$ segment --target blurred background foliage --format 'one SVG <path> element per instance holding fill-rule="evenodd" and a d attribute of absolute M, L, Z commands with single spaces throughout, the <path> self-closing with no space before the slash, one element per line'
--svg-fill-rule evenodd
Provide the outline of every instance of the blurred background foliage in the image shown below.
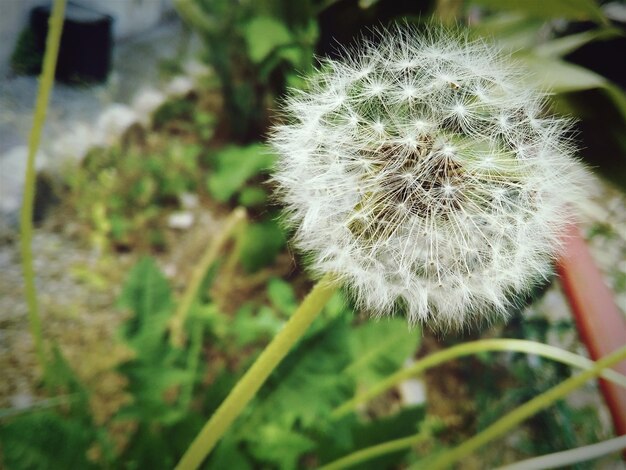
<path fill-rule="evenodd" d="M 278 221 L 279 208 L 272 204 L 268 176 L 275 157 L 263 141 L 285 91 L 304 86 L 302 76 L 314 72 L 318 56 L 335 56 L 374 27 L 402 20 L 421 26 L 433 21 L 468 26 L 472 34 L 494 41 L 529 68 L 528 79 L 553 93 L 553 111 L 575 115 L 585 162 L 626 188 L 626 106 L 624 65 L 626 9 L 623 4 L 580 0 L 442 0 L 436 1 L 382 0 L 173 0 L 180 17 L 202 41 L 201 58 L 214 72 L 190 94 L 166 102 L 155 112 L 148 130 L 130 129 L 117 145 L 93 149 L 78 168 L 69 169 L 58 191 L 63 195 L 65 213 L 81 222 L 78 237 L 99 248 L 112 264 L 121 253 L 131 253 L 138 261 L 126 277 L 116 308 L 126 312 L 115 339 L 128 350 L 112 368 L 119 378 L 114 393 L 120 403 L 103 417 L 98 411 L 99 386 L 88 386 L 55 346 L 50 368 L 55 380 L 40 391 L 47 399 L 27 410 L 0 410 L 2 458 L 6 468 L 172 468 L 203 424 L 266 343 L 279 330 L 311 283 L 286 245 L 288 234 Z M 297 348 L 289 355 L 208 460 L 205 468 L 271 469 L 313 468 L 365 447 L 413 434 L 421 429 L 435 437 L 417 449 L 423 454 L 460 441 L 491 423 L 497 417 L 570 375 L 569 369 L 549 363 L 533 364 L 523 355 L 466 359 L 426 380 L 433 386 L 426 403 L 406 405 L 399 390 L 390 391 L 362 408 L 336 419 L 333 409 L 404 365 L 407 359 L 434 349 L 427 333 L 408 329 L 403 318 L 364 322 L 342 294 L 337 294 Z M 170 323 L 183 285 L 198 258 L 197 249 L 185 258 L 176 278 L 166 277 L 161 267 L 182 242 L 180 234 L 171 228 L 172 215 L 204 209 L 222 216 L 238 205 L 247 208 L 249 220 L 230 247 L 239 264 L 233 270 L 226 254 L 204 275 L 204 282 L 186 317 L 184 347 L 173 346 L 169 340 Z M 465 464 L 469 468 L 486 468 L 519 458 L 574 447 L 605 437 L 594 406 L 577 407 L 564 403 L 538 415 L 501 448 L 487 450 Z M 499 335 L 540 339 L 573 332 L 570 320 L 556 325 L 531 320 L 522 323 L 518 314 Z M 400 468 L 418 459 L 408 448 L 362 464 L 358 468 Z M 451 418 L 438 401 L 466 400 Z M 92 284 L 110 283 L 91 273 Z"/>

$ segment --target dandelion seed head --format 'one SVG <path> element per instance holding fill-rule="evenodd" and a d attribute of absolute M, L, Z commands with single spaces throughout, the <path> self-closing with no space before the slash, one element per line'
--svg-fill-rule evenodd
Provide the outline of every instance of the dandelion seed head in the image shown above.
<path fill-rule="evenodd" d="M 458 328 L 474 320 L 507 314 L 516 293 L 523 293 L 551 274 L 563 227 L 572 220 L 577 203 L 584 197 L 585 172 L 573 157 L 575 147 L 569 136 L 571 122 L 545 113 L 545 94 L 529 87 L 520 78 L 523 72 L 495 47 L 481 40 L 471 40 L 462 32 L 433 27 L 423 34 L 406 25 L 379 31 L 377 41 L 367 41 L 338 60 L 326 60 L 308 81 L 306 91 L 294 92 L 285 104 L 285 123 L 274 127 L 270 141 L 280 157 L 274 177 L 290 223 L 295 227 L 295 245 L 312 256 L 312 269 L 319 273 L 333 272 L 341 278 L 361 306 L 379 316 L 403 310 L 411 323 L 426 322 L 439 328 Z"/>

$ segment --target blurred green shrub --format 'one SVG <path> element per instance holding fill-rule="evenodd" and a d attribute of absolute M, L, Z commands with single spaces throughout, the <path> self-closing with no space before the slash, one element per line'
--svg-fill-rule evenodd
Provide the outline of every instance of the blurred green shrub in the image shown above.
<path fill-rule="evenodd" d="M 211 160 L 213 171 L 207 179 L 207 187 L 212 197 L 219 202 L 226 202 L 239 192 L 239 202 L 246 206 L 258 204 L 259 199 L 267 200 L 263 187 L 255 186 L 255 192 L 248 191 L 243 197 L 241 192 L 244 188 L 246 182 L 263 173 L 267 174 L 273 165 L 276 157 L 269 147 L 263 144 L 253 144 L 245 147 L 233 146 L 224 147 L 214 154 Z"/>
<path fill-rule="evenodd" d="M 235 141 L 244 142 L 258 139 L 267 128 L 268 106 L 273 98 L 283 92 L 286 85 L 298 83 L 296 71 L 301 73 L 311 70 L 314 46 L 318 35 L 317 25 L 311 0 L 294 3 L 287 0 L 246 0 L 235 2 L 228 0 L 175 0 L 175 6 L 181 16 L 203 39 L 205 61 L 212 66 L 220 82 L 224 103 L 224 115 L 220 117 L 225 120 L 231 136 Z"/>
<path fill-rule="evenodd" d="M 165 242 L 162 230 L 162 220 L 168 213 L 168 208 L 175 209 L 179 204 L 179 196 L 186 192 L 195 191 L 201 183 L 198 168 L 202 148 L 198 145 L 172 141 L 158 151 L 153 150 L 125 149 L 120 146 L 94 150 L 86 159 L 82 167 L 72 172 L 66 179 L 70 191 L 71 203 L 81 220 L 87 222 L 95 243 L 106 246 L 109 242 L 118 247 L 130 247 L 146 244 L 155 248 L 162 248 Z"/>

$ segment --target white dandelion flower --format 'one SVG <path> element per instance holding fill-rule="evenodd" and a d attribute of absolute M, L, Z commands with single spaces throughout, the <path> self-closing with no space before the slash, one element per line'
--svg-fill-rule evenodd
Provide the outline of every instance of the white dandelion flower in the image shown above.
<path fill-rule="evenodd" d="M 376 41 L 368 41 L 339 60 L 326 60 L 308 83 L 307 91 L 294 92 L 285 102 L 285 123 L 274 127 L 270 141 L 280 156 L 274 178 L 295 232 L 295 245 L 311 255 L 313 269 L 319 273 L 333 272 L 346 284 L 361 306 L 381 316 L 402 309 L 412 323 L 423 321 L 443 328 L 463 326 L 468 320 L 492 317 L 493 312 L 505 315 L 516 293 L 523 293 L 551 273 L 563 228 L 572 218 L 572 210 L 583 195 L 584 171 L 575 159 L 569 120 L 545 115 L 545 94 L 523 84 L 522 71 L 497 49 L 481 40 L 471 40 L 462 33 L 433 27 L 425 34 L 405 25 L 378 32 Z"/>

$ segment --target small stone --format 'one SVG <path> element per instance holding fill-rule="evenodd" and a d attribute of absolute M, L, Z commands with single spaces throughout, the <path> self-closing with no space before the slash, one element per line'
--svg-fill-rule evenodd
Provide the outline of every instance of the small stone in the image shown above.
<path fill-rule="evenodd" d="M 167 263 L 163 268 L 163 272 L 165 276 L 169 279 L 175 279 L 178 273 L 178 269 L 174 263 Z"/>
<path fill-rule="evenodd" d="M 205 64 L 195 59 L 191 59 L 184 63 L 183 68 L 184 72 L 192 78 L 195 79 L 199 79 L 211 75 L 212 69 Z"/>
<path fill-rule="evenodd" d="M 194 86 L 192 79 L 184 76 L 177 76 L 168 84 L 166 88 L 166 92 L 171 96 L 184 96 L 188 94 L 193 90 Z"/>
<path fill-rule="evenodd" d="M 55 160 L 64 161 L 70 160 L 78 162 L 82 160 L 88 152 L 94 145 L 96 138 L 93 131 L 86 125 L 81 123 L 78 123 L 57 139 L 52 145 L 52 154 Z"/>
<path fill-rule="evenodd" d="M 185 211 L 183 212 L 176 212 L 171 214 L 168 219 L 168 226 L 173 229 L 180 230 L 186 230 L 190 228 L 193 224 L 194 220 L 194 216 L 191 212 Z"/>
<path fill-rule="evenodd" d="M 9 215 L 18 212 L 21 207 L 28 152 L 27 146 L 17 146 L 0 156 L 0 214 Z M 35 166 L 37 170 L 44 169 L 48 157 L 41 151 L 36 154 L 35 161 Z"/>
<path fill-rule="evenodd" d="M 426 387 L 423 381 L 418 379 L 410 379 L 400 383 L 399 388 L 403 403 L 406 405 L 418 405 L 426 403 Z"/>
<path fill-rule="evenodd" d="M 104 111 L 100 116 L 97 122 L 95 131 L 96 137 L 95 142 L 100 145 L 108 145 L 112 144 L 123 135 L 125 131 L 138 121 L 138 115 L 128 106 L 121 104 L 113 104 Z"/>
<path fill-rule="evenodd" d="M 152 114 L 165 102 L 166 96 L 159 91 L 153 88 L 144 88 L 138 92 L 133 101 L 132 106 L 133 110 L 137 113 L 140 122 L 144 125 L 148 125 L 151 119 Z"/>
<path fill-rule="evenodd" d="M 28 408 L 32 406 L 33 402 L 33 396 L 28 393 L 18 393 L 10 397 L 11 407 L 15 408 L 19 410 Z"/>

